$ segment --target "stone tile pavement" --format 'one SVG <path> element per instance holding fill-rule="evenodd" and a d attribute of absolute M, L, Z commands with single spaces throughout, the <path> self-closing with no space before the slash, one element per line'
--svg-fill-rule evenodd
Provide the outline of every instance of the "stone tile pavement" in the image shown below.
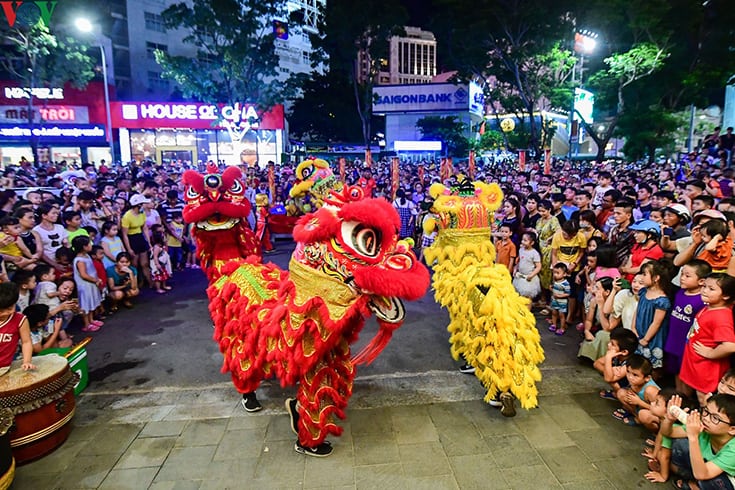
<path fill-rule="evenodd" d="M 13 489 L 262 489 L 372 488 L 434 489 L 626 489 L 655 487 L 644 480 L 645 461 L 640 455 L 644 431 L 625 426 L 610 416 L 615 404 L 596 396 L 602 382 L 588 367 L 570 366 L 544 370 L 539 409 L 521 410 L 515 418 L 505 418 L 481 400 L 482 392 L 474 377 L 455 373 L 431 373 L 358 380 L 342 437 L 331 439 L 336 450 L 329 458 L 310 458 L 293 451 L 294 439 L 282 402 L 288 393 L 275 386 L 263 390 L 264 411 L 246 415 L 234 390 L 224 384 L 206 389 L 163 389 L 150 392 L 85 393 L 79 398 L 73 429 L 66 443 L 47 457 L 18 468 Z"/>

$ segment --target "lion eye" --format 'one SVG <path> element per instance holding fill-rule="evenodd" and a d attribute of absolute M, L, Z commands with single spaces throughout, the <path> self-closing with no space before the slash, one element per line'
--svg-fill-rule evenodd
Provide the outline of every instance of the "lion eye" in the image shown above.
<path fill-rule="evenodd" d="M 380 252 L 381 244 L 381 235 L 380 231 L 366 226 L 361 223 L 355 222 L 347 222 L 342 224 L 342 236 L 344 243 L 357 252 L 369 258 L 376 258 Z"/>
<path fill-rule="evenodd" d="M 313 174 L 314 170 L 313 166 L 309 166 L 305 168 L 301 171 L 302 176 L 302 180 L 306 180 L 307 179 Z"/>
<path fill-rule="evenodd" d="M 230 192 L 234 194 L 239 194 L 243 192 L 243 188 L 241 183 L 239 180 L 235 180 L 232 185 L 230 189 Z"/>
<path fill-rule="evenodd" d="M 189 186 L 186 190 L 185 197 L 186 199 L 193 200 L 197 199 L 200 197 L 199 195 L 193 187 Z"/>

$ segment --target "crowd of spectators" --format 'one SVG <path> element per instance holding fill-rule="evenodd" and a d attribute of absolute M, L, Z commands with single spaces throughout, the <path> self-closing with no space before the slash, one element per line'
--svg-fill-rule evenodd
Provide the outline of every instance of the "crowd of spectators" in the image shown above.
<path fill-rule="evenodd" d="M 726 157 L 712 158 L 713 149 L 707 147 L 682 159 L 643 163 L 554 161 L 548 166 L 532 162 L 522 170 L 516 162 L 478 159 L 471 169 L 467 161 L 455 162 L 450 172 L 438 160 L 400 161 L 396 187 L 391 161 L 387 157 L 369 163 L 349 158 L 341 168 L 333 161 L 334 174 L 344 173 L 345 182 L 363 187 L 367 194 L 391 200 L 401 219 L 400 237 L 413 237 L 419 256 L 434 238 L 423 233 L 422 222 L 433 214 L 428 188 L 433 182 L 453 186 L 464 176 L 501 185 L 505 197 L 492 230 L 500 262 L 507 266 L 519 293 L 529 298 L 538 317 L 545 318 L 544 335 L 579 335 L 579 357 L 598 369 L 610 386 L 598 395 L 621 403 L 613 415 L 626 425 L 642 425 L 658 435 L 650 439 L 648 478 L 657 482 L 669 479 L 669 459 L 677 462 L 683 482 L 698 480 L 703 489 L 709 480 L 735 474 L 735 442 L 729 452 L 720 452 L 735 424 L 735 405 L 729 397 L 709 397 L 718 392 L 735 393 L 730 357 L 735 351 L 732 304 L 735 300 L 735 175 Z M 186 165 L 157 165 L 151 162 L 127 165 L 35 165 L 25 161 L 4 170 L 0 186 L 0 252 L 2 260 L 0 280 L 14 282 L 18 291 L 17 308 L 33 319 L 34 349 L 71 343 L 64 330 L 75 315 L 79 315 L 85 331 L 95 332 L 119 306 L 131 307 L 141 288 L 164 294 L 171 289 L 168 281 L 176 271 L 197 267 L 190 235 L 180 213 L 183 209 L 181 175 Z M 666 414 L 666 404 L 679 404 L 688 399 L 708 417 L 688 421 L 684 435 L 703 424 L 704 443 L 718 456 L 704 456 L 723 471 L 687 473 L 676 449 L 666 456 L 667 437 L 682 437 L 681 429 Z M 290 203 L 289 191 L 295 180 L 295 164 L 285 164 L 269 175 L 267 168 L 244 168 L 245 192 L 255 211 L 255 195 L 267 194 L 272 214 L 285 213 Z M 675 395 L 659 388 L 668 384 L 677 391 Z M 253 229 L 258 218 L 255 212 L 248 218 Z M 729 430 L 715 434 L 719 421 Z"/>

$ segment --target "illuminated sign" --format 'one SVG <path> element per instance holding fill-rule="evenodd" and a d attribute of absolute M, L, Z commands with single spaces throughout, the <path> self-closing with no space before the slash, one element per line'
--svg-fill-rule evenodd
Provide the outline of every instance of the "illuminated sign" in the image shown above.
<path fill-rule="evenodd" d="M 445 84 L 411 84 L 407 85 L 379 86 L 373 87 L 373 112 L 378 113 L 411 112 L 460 111 L 468 111 L 470 107 L 470 92 L 467 85 Z"/>
<path fill-rule="evenodd" d="M 34 122 L 46 121 L 51 122 L 80 123 L 89 123 L 89 112 L 87 106 L 62 106 L 52 105 L 48 106 L 34 107 L 32 111 Z M 6 106 L 0 105 L 0 122 L 17 122 L 26 123 L 30 120 L 27 106 Z"/>
<path fill-rule="evenodd" d="M 44 25 L 48 28 L 51 17 L 57 5 L 58 1 L 41 0 L 29 1 L 19 1 L 3 0 L 0 4 L 5 15 L 8 26 L 12 28 L 16 21 L 20 8 L 25 8 L 27 11 L 27 7 L 34 4 L 37 10 L 37 14 Z"/>
<path fill-rule="evenodd" d="M 277 105 L 267 112 L 259 113 L 254 105 L 237 103 L 231 106 L 196 103 L 144 102 L 113 102 L 111 105 L 113 126 L 134 129 L 156 129 L 164 127 L 173 128 L 204 129 L 220 128 L 225 124 L 232 124 L 241 127 L 271 130 L 284 129 L 283 112 L 283 105 Z M 217 124 L 220 118 L 225 120 Z"/>
<path fill-rule="evenodd" d="M 394 151 L 441 151 L 442 147 L 442 141 L 400 141 L 396 140 L 398 141 L 394 141 Z"/>
<path fill-rule="evenodd" d="M 49 100 L 54 99 L 59 100 L 63 100 L 64 98 L 63 88 L 45 88 L 39 87 L 35 88 L 5 87 L 4 92 L 5 98 L 10 99 L 28 99 L 31 95 L 36 98 L 43 100 Z"/>
<path fill-rule="evenodd" d="M 482 87 L 478 84 L 470 81 L 469 88 L 469 112 L 476 115 L 480 116 L 484 116 L 485 110 L 485 99 Z"/>
<path fill-rule="evenodd" d="M 103 125 L 80 124 L 76 125 L 51 125 L 35 126 L 32 128 L 27 125 L 19 124 L 0 124 L 0 139 L 15 141 L 26 141 L 33 136 L 37 137 L 46 143 L 91 142 L 89 143 L 105 142 L 105 130 Z"/>
<path fill-rule="evenodd" d="M 573 116 L 574 120 L 579 120 L 579 114 L 583 117 L 585 122 L 589 123 L 593 122 L 594 97 L 593 93 L 583 89 L 575 88 L 574 107 L 575 111 Z"/>

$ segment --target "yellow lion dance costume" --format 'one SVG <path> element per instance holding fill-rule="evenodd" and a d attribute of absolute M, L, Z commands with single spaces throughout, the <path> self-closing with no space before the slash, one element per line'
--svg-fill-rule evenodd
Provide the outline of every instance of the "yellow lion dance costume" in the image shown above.
<path fill-rule="evenodd" d="M 503 195 L 499 185 L 464 180 L 457 189 L 449 189 L 441 184 L 431 185 L 429 192 L 435 200 L 433 205 L 437 218 L 427 220 L 424 226 L 425 232 L 439 231 L 432 246 L 425 250 L 426 261 L 434 267 L 433 284 L 436 300 L 450 312 L 449 330 L 452 356 L 457 361 L 461 355 L 475 370 L 475 374 L 487 391 L 484 401 L 489 402 L 499 396 L 504 416 L 515 416 L 513 396 L 517 398 L 524 409 L 537 407 L 537 382 L 542 379 L 538 365 L 545 359 L 534 317 L 528 308 L 529 300 L 519 295 L 512 286 L 512 279 L 506 267 L 495 263 L 496 251 L 491 240 L 491 226 L 494 211 L 502 204 Z"/>

